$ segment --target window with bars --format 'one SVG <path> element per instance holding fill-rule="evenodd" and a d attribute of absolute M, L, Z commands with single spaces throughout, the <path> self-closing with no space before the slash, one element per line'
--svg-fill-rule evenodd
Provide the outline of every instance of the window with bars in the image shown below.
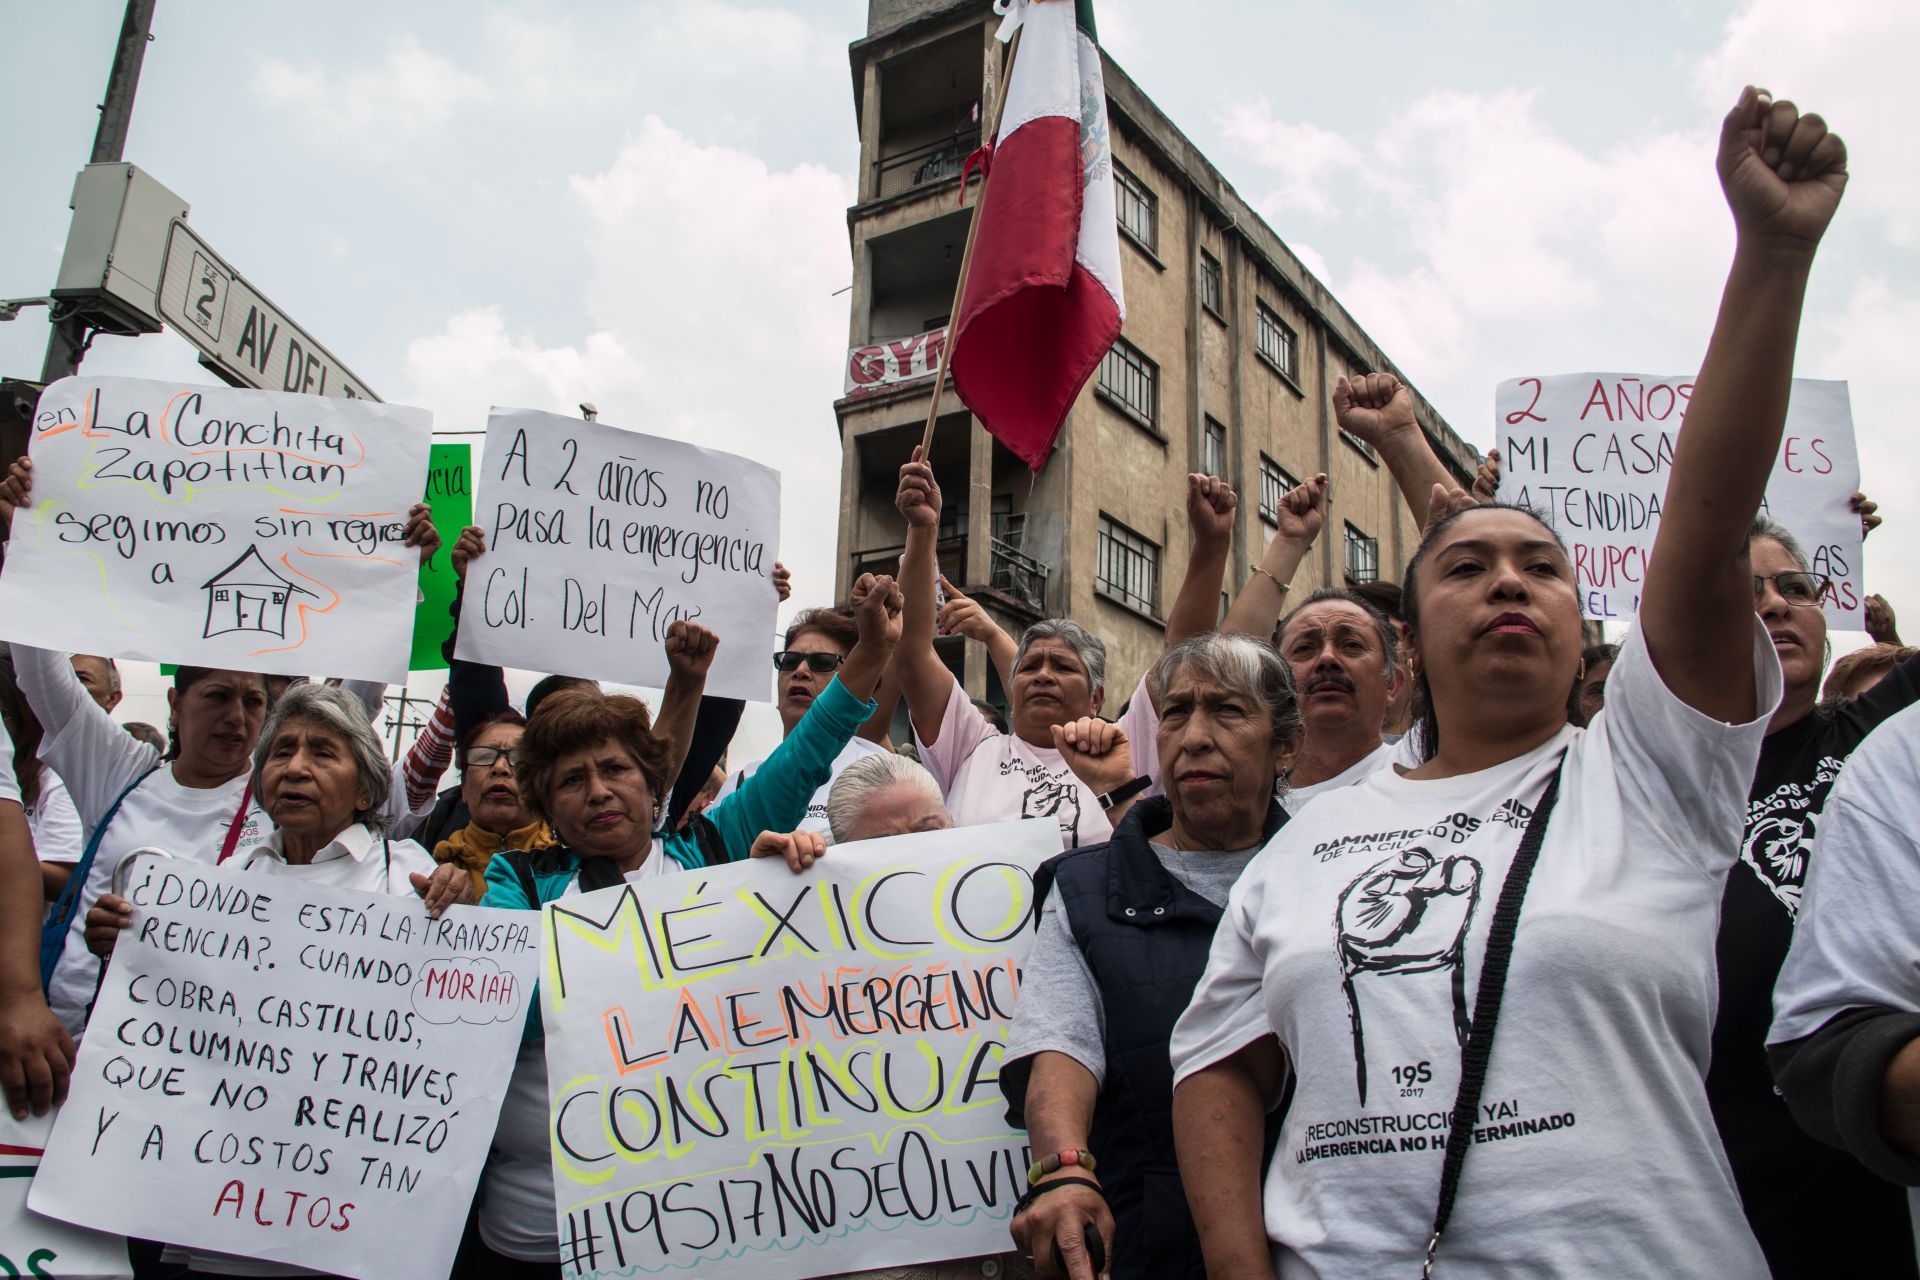
<path fill-rule="evenodd" d="M 1124 339 L 1117 339 L 1101 361 L 1097 386 L 1120 407 L 1151 429 L 1155 427 L 1157 419 L 1157 365 Z"/>
<path fill-rule="evenodd" d="M 1099 518 L 1097 550 L 1096 589 L 1134 609 L 1152 616 L 1158 616 L 1158 604 L 1161 550 L 1159 546 L 1103 514 Z"/>
<path fill-rule="evenodd" d="M 1120 228 L 1151 253 L 1157 249 L 1157 197 L 1140 179 L 1116 163 L 1114 170 L 1117 217 Z"/>
<path fill-rule="evenodd" d="M 1224 293 L 1222 268 L 1218 259 L 1204 249 L 1200 253 L 1199 278 L 1200 299 L 1202 306 L 1217 318 L 1224 320 Z"/>
<path fill-rule="evenodd" d="M 1277 526 L 1280 504 L 1285 495 L 1299 483 L 1270 458 L 1263 454 L 1261 460 L 1259 513 L 1264 520 Z"/>
<path fill-rule="evenodd" d="M 1256 353 L 1290 379 L 1298 380 L 1296 334 L 1267 304 L 1261 303 L 1258 307 L 1256 342 Z"/>
<path fill-rule="evenodd" d="M 1350 584 L 1356 585 L 1377 581 L 1379 577 L 1379 552 L 1377 539 L 1368 536 L 1350 522 L 1345 522 L 1345 573 Z"/>
<path fill-rule="evenodd" d="M 1202 446 L 1202 469 L 1206 474 L 1218 478 L 1227 478 L 1227 432 L 1225 424 L 1207 415 L 1204 419 Z"/>

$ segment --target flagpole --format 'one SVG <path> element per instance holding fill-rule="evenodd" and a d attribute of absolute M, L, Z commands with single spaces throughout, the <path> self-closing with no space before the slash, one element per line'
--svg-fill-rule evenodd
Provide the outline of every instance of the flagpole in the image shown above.
<path fill-rule="evenodd" d="M 974 204 L 946 327 L 947 336 L 942 355 L 942 367 L 934 382 L 920 449 L 921 459 L 931 465 L 930 447 L 957 341 L 954 325 L 968 278 L 979 217 L 990 175 L 990 164 L 983 166 L 980 193 Z M 1011 73 L 1025 24 L 1015 30 L 1002 59 L 997 94 L 984 142 L 988 146 L 995 144 L 1009 92 Z M 963 172 L 961 199 L 965 197 L 965 176 Z"/>

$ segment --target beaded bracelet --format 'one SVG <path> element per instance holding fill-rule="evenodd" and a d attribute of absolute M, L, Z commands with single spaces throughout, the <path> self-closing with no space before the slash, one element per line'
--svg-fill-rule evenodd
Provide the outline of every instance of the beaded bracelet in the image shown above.
<path fill-rule="evenodd" d="M 1063 1149 L 1059 1152 L 1047 1155 L 1034 1162 L 1028 1170 L 1028 1183 L 1030 1187 L 1036 1185 L 1040 1179 L 1065 1167 L 1079 1166 L 1089 1173 L 1095 1172 L 1097 1163 L 1092 1153 L 1081 1149 Z"/>

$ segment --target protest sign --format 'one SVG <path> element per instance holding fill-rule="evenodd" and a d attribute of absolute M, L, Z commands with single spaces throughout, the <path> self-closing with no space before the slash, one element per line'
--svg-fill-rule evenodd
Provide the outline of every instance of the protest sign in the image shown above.
<path fill-rule="evenodd" d="M 462 530 L 473 522 L 473 493 L 471 469 L 471 446 L 464 443 L 433 443 L 431 449 L 424 500 L 432 506 L 434 524 L 442 539 L 442 548 L 428 563 L 421 565 L 418 581 L 420 597 L 414 624 L 410 669 L 414 671 L 444 670 L 448 664 L 441 650 L 454 625 L 449 609 L 456 593 L 456 577 L 451 564 L 451 551 Z"/>
<path fill-rule="evenodd" d="M 744 458 L 598 423 L 527 410 L 494 408 L 489 418 L 475 522 L 487 532 L 488 553 L 469 570 L 456 656 L 465 660 L 639 685 L 663 686 L 669 671 L 662 644 L 673 621 L 696 620 L 722 640 L 706 682 L 707 694 L 768 702 L 773 675 L 768 646 L 775 632 L 776 593 L 772 583 L 780 523 L 779 473 Z"/>
<path fill-rule="evenodd" d="M 77 1063 L 71 1096 L 56 1125 L 28 1202 L 35 1211 L 97 1229 L 360 1277 L 446 1275 L 452 1263 L 522 1035 L 538 961 L 537 918 L 531 913 L 456 907 L 433 921 L 415 897 L 370 895 L 163 859 L 137 867 L 127 884 L 134 917 L 118 942 Z"/>
<path fill-rule="evenodd" d="M 1032 820 L 837 845 L 804 876 L 771 859 L 655 878 L 551 903 L 544 911 L 542 985 L 561 1262 L 565 1275 L 697 1274 L 708 1279 L 812 1276 L 1006 1252 L 1008 1226 L 1030 1162 L 1025 1134 L 1008 1126 L 997 1074 L 1038 912 L 1031 873 L 1059 850 L 1056 824 Z"/>
<path fill-rule="evenodd" d="M 416 592 L 417 552 L 402 547 L 404 524 L 425 476 L 430 418 L 426 411 L 362 400 L 127 379 L 68 378 L 47 387 L 35 413 L 28 447 L 34 469 L 33 505 L 16 514 L 0 590 L 0 615 L 8 619 L 9 639 L 47 648 L 283 674 L 326 674 L 402 683 Z"/>
<path fill-rule="evenodd" d="M 36 1174 L 54 1115 L 15 1120 L 10 1111 L 0 1107 L 0 1277 L 58 1277 L 62 1280 L 122 1280 L 133 1275 L 124 1237 L 90 1230 L 32 1212 L 26 1205 L 30 1181 Z"/>
<path fill-rule="evenodd" d="M 1583 613 L 1591 620 L 1626 619 L 1636 613 L 1648 560 L 1662 514 L 1675 446 L 1693 392 L 1693 377 L 1583 373 L 1509 380 L 1496 390 L 1496 439 L 1503 467 L 1499 498 L 1539 509 L 1567 542 L 1574 559 Z M 1850 495 L 1859 487 L 1859 471 L 1846 383 L 1795 378 L 1783 438 L 1762 509 L 1793 531 L 1813 561 L 1811 568 L 1833 580 L 1824 605 L 1831 625 L 1860 630 L 1864 625 L 1860 522 L 1849 508 Z"/>

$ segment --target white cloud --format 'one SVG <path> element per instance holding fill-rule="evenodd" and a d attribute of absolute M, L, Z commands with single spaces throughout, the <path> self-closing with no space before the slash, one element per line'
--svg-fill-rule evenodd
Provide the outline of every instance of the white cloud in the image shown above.
<path fill-rule="evenodd" d="M 446 122 L 459 107 L 490 97 L 488 82 L 407 36 L 396 40 L 379 64 L 338 72 L 315 62 L 295 63 L 269 55 L 257 58 L 251 80 L 253 91 L 267 103 L 301 113 L 313 129 L 361 143 L 416 135 Z"/>
<path fill-rule="evenodd" d="M 822 601 L 833 589 L 840 446 L 830 404 L 839 395 L 848 328 L 846 299 L 831 296 L 850 278 L 845 212 L 854 195 L 849 180 L 811 164 L 778 171 L 744 150 L 702 145 L 650 115 L 602 172 L 572 179 L 572 192 L 587 217 L 590 275 L 581 304 L 593 335 L 576 344 L 547 345 L 515 328 L 501 308 L 463 312 L 409 346 L 407 364 L 413 401 L 433 407 L 440 425 L 480 426 L 488 404 L 519 404 L 571 413 L 582 399 L 596 402 L 603 421 L 749 456 L 783 472 L 782 558 L 795 573 L 797 605 Z"/>
<path fill-rule="evenodd" d="M 1227 139 L 1263 168 L 1273 171 L 1278 180 L 1253 202 L 1271 219 L 1294 209 L 1320 218 L 1339 212 L 1332 191 L 1334 177 L 1360 162 L 1350 139 L 1314 124 L 1277 119 L 1270 104 L 1264 97 L 1251 104 L 1234 107 L 1218 122 Z"/>
<path fill-rule="evenodd" d="M 1920 6 L 1903 0 L 1823 0 L 1814 6 L 1790 0 L 1755 0 L 1728 22 L 1722 46 L 1698 66 L 1695 82 L 1701 103 L 1721 112 L 1731 105 L 1743 84 L 1754 83 L 1821 113 L 1847 141 L 1855 177 L 1850 184 L 1846 216 L 1883 218 L 1894 244 L 1920 248 L 1920 154 L 1897 98 L 1889 100 L 1889 89 L 1909 82 L 1914 49 L 1920 48 Z"/>
<path fill-rule="evenodd" d="M 702 0 L 698 3 L 676 5 L 658 37 L 668 48 L 696 50 L 706 72 L 723 75 L 746 69 L 795 69 L 831 60 L 835 66 L 843 65 L 844 50 L 816 36 L 812 26 L 800 15 L 780 8 L 740 6 L 720 0 Z"/>

